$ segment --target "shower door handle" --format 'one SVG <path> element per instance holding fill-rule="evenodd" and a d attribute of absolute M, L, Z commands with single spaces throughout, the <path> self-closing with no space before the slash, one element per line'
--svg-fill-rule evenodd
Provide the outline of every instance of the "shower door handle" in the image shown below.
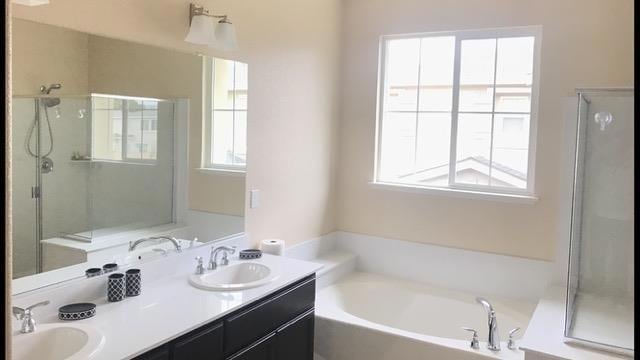
<path fill-rule="evenodd" d="M 40 187 L 38 186 L 32 186 L 31 189 L 31 197 L 34 198 L 40 198 Z"/>

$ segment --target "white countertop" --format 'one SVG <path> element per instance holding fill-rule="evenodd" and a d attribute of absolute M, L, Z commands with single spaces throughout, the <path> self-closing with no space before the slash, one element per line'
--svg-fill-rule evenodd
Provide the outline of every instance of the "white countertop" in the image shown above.
<path fill-rule="evenodd" d="M 280 274 L 273 281 L 266 285 L 241 291 L 227 292 L 216 292 L 197 289 L 188 283 L 188 277 L 195 269 L 194 255 L 208 259 L 209 247 L 205 246 L 195 249 L 191 249 L 169 259 L 162 259 L 141 265 L 143 279 L 142 294 L 136 297 L 127 298 L 120 302 L 110 303 L 106 301 L 106 278 L 98 279 L 84 279 L 90 283 L 88 293 L 105 294 L 92 300 L 97 306 L 95 317 L 71 323 L 93 326 L 104 335 L 105 339 L 100 351 L 90 359 L 99 360 L 130 359 L 215 320 L 245 305 L 307 276 L 322 268 L 320 264 L 283 257 L 264 254 L 262 258 L 253 260 L 239 260 L 237 255 L 230 257 L 231 264 L 243 261 L 265 264 Z M 63 323 L 57 319 L 57 308 L 65 303 L 51 299 L 52 304 L 35 317 L 38 323 Z M 15 300 L 16 305 L 21 306 L 37 300 L 64 293 L 64 289 L 59 287 L 52 292 L 42 291 L 37 294 Z M 76 295 L 73 300 L 78 303 L 92 298 L 80 298 Z M 64 299 L 68 303 L 70 295 L 65 294 Z M 77 285 L 81 283 L 76 282 L 74 292 L 78 293 Z M 14 331 L 15 336 L 21 335 Z"/>
<path fill-rule="evenodd" d="M 564 328 L 565 288 L 557 286 L 552 286 L 547 291 L 545 295 L 539 302 L 520 344 L 520 349 L 544 355 L 550 358 L 557 359 L 605 360 L 629 359 L 628 356 L 620 355 L 570 343 L 564 343 Z"/>

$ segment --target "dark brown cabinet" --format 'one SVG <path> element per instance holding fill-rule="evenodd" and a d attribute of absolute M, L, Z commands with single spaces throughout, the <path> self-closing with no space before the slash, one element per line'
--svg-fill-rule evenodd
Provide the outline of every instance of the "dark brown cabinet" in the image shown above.
<path fill-rule="evenodd" d="M 271 334 L 251 345 L 243 349 L 239 352 L 227 358 L 227 360 L 268 360 L 275 359 L 275 333 L 271 333 Z"/>
<path fill-rule="evenodd" d="M 169 345 L 165 344 L 146 353 L 135 358 L 137 360 L 170 360 Z"/>
<path fill-rule="evenodd" d="M 275 355 L 274 359 L 279 360 L 313 359 L 314 333 L 314 311 L 310 310 L 282 327 L 276 331 L 275 344 Z"/>
<path fill-rule="evenodd" d="M 135 358 L 139 360 L 278 360 L 313 360 L 315 281 L 315 275 L 310 275 L 302 280 L 266 296 L 243 307 L 222 318 L 201 327 L 179 338 Z"/>
<path fill-rule="evenodd" d="M 191 333 L 175 341 L 172 347 L 172 359 L 177 360 L 223 360 L 223 326 L 221 322 L 202 330 Z"/>

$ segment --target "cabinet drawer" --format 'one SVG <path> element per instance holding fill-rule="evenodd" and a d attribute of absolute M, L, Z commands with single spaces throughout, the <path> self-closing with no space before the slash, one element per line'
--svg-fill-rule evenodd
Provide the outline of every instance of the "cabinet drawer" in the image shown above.
<path fill-rule="evenodd" d="M 222 360 L 223 346 L 223 327 L 221 322 L 214 325 L 208 326 L 204 329 L 188 334 L 174 342 L 172 352 L 172 360 Z"/>
<path fill-rule="evenodd" d="M 237 353 L 226 359 L 229 360 L 268 360 L 277 359 L 274 353 L 275 337 L 275 333 L 271 333 L 271 334 Z"/>
<path fill-rule="evenodd" d="M 234 353 L 260 338 L 313 307 L 315 298 L 315 276 L 313 275 L 281 292 L 228 318 L 224 322 L 225 332 L 224 349 L 227 356 Z"/>

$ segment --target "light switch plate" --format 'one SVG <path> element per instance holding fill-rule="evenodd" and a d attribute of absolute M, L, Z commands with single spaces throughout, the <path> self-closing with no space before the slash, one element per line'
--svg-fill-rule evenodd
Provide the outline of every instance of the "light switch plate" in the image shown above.
<path fill-rule="evenodd" d="M 254 190 L 250 190 L 250 208 L 258 208 L 259 206 L 259 190 L 255 189 Z"/>

